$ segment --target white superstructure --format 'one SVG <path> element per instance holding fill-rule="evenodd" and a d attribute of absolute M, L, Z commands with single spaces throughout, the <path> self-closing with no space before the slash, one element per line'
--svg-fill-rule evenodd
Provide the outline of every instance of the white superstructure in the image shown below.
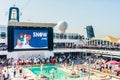
<path fill-rule="evenodd" d="M 120 57 L 120 53 L 119 49 L 118 51 L 105 50 L 95 49 L 89 49 L 85 48 L 87 45 L 86 40 L 84 36 L 84 35 L 79 34 L 77 33 L 54 33 L 53 36 L 54 36 L 53 39 L 54 37 L 53 42 L 54 42 L 53 47 L 54 47 L 53 51 L 48 51 L 40 50 L 34 51 L 36 50 L 32 51 L 18 51 L 8 52 L 6 48 L 7 48 L 7 46 L 1 46 L 0 51 L 0 55 L 7 55 L 7 58 L 12 58 L 10 57 L 17 58 L 26 58 L 33 55 L 41 55 L 43 57 L 47 57 L 52 56 L 56 54 L 65 54 L 63 53 L 68 54 L 66 53 L 71 54 L 77 54 L 75 53 L 81 54 L 79 55 L 83 57 L 87 56 L 87 53 L 91 53 L 96 54 L 99 56 L 104 55 L 102 56 L 112 57 L 110 56 L 118 58 Z M 7 31 L 7 27 L 3 26 L 0 26 L 0 33 L 3 32 L 5 32 L 6 34 L 5 38 L 0 37 L 0 44 L 1 44 L 5 43 L 3 44 L 7 45 Z M 35 26 L 34 22 L 33 24 L 31 23 L 26 24 L 23 22 L 24 23 L 19 23 L 21 26 L 24 25 L 28 26 L 28 24 L 33 26 Z M 43 24 L 45 25 L 44 26 L 49 27 L 49 24 Z M 57 24 L 50 24 L 51 26 L 55 25 L 54 26 Z M 9 25 L 14 25 L 11 23 L 9 23 Z M 43 26 L 43 25 L 39 24 L 38 23 L 38 27 L 39 25 Z M 14 24 L 17 25 L 19 24 Z M 65 27 L 64 29 L 66 29 Z M 63 31 L 65 32 L 65 30 Z"/>

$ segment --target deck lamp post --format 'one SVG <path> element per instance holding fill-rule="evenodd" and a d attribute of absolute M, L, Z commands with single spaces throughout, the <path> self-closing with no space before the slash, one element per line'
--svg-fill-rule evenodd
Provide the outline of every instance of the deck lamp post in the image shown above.
<path fill-rule="evenodd" d="M 88 59 L 88 80 L 90 80 L 90 63 L 91 65 L 90 56 Z M 87 55 L 87 50 L 85 52 Z M 87 56 L 86 55 L 86 57 L 87 57 Z"/>
<path fill-rule="evenodd" d="M 41 64 L 40 69 L 40 73 L 41 71 L 40 76 L 41 78 L 43 75 L 43 64 Z"/>
<path fill-rule="evenodd" d="M 90 80 L 90 66 L 91 62 L 89 58 L 88 63 L 88 80 Z"/>

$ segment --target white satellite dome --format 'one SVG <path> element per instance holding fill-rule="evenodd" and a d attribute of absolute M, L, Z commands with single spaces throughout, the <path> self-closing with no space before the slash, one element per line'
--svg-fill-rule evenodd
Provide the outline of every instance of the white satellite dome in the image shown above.
<path fill-rule="evenodd" d="M 63 21 L 60 21 L 57 26 L 58 26 L 59 30 L 63 33 L 65 33 L 65 31 L 67 28 L 68 27 L 67 22 Z"/>

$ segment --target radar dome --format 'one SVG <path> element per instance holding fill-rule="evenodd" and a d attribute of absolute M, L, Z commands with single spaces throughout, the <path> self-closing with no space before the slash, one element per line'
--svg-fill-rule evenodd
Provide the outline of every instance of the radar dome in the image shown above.
<path fill-rule="evenodd" d="M 59 22 L 57 26 L 58 26 L 59 30 L 63 33 L 65 33 L 65 31 L 67 28 L 68 27 L 67 22 L 63 21 Z"/>

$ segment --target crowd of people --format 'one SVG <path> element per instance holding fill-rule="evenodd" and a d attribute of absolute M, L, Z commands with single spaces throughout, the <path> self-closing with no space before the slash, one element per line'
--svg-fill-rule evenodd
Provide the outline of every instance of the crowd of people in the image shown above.
<path fill-rule="evenodd" d="M 62 48 L 60 49 L 65 48 L 69 49 L 67 48 L 72 49 L 90 49 L 103 50 L 117 51 L 119 51 L 120 49 L 120 47 L 118 46 L 111 46 L 111 47 L 103 45 L 93 45 L 83 44 L 85 43 L 82 39 L 81 42 L 80 40 L 81 44 L 71 43 L 73 42 L 69 43 L 65 42 L 67 43 L 54 43 L 54 48 L 57 49 L 57 48 L 59 49 Z"/>
<path fill-rule="evenodd" d="M 13 66 L 9 67 L 11 66 L 1 66 L 0 69 L 1 67 L 0 74 L 0 80 L 12 80 L 12 76 L 13 77 L 15 78 L 17 73 L 17 75 L 20 74 L 18 75 L 23 76 L 22 71 L 23 73 L 23 69 L 22 66 L 18 65 L 20 66 L 15 66 L 17 65 Z M 8 68 L 13 68 L 11 70 Z"/>
<path fill-rule="evenodd" d="M 120 69 L 120 64 L 115 64 L 109 63 L 107 62 L 111 62 L 107 59 L 99 58 L 94 58 L 96 59 L 91 58 L 90 60 L 92 60 L 90 61 L 94 63 L 91 65 L 91 69 L 100 71 L 101 72 L 106 73 L 108 75 L 109 74 L 113 75 L 120 76 L 120 72 L 116 71 L 119 69 Z M 115 61 L 114 59 L 113 61 Z"/>
<path fill-rule="evenodd" d="M 111 74 L 113 75 L 120 76 L 120 72 L 116 72 L 118 71 L 116 70 L 120 68 L 120 64 L 116 65 L 108 64 L 106 64 L 108 60 L 108 59 L 101 58 L 97 58 L 87 57 L 84 59 L 80 58 L 79 55 L 75 56 L 69 55 L 62 55 L 64 54 L 57 56 L 53 56 L 52 58 L 52 56 L 48 58 L 43 58 L 39 55 L 35 56 L 31 56 L 26 58 L 20 58 L 16 60 L 12 58 L 6 59 L 0 59 L 0 69 L 1 67 L 0 71 L 1 69 L 0 73 L 1 77 L 5 79 L 3 80 L 9 80 L 6 78 L 9 78 L 10 74 L 8 74 L 9 70 L 8 72 L 8 66 L 12 66 L 13 70 L 13 77 L 17 76 L 16 75 L 17 70 L 19 70 L 19 74 L 22 74 L 22 68 L 21 66 L 25 65 L 29 65 L 44 64 L 58 64 L 56 63 L 61 64 L 71 66 L 73 61 L 74 62 L 75 62 L 77 58 L 77 61 L 81 61 L 84 62 L 80 64 L 78 63 L 80 66 L 85 66 L 82 68 L 77 68 L 78 72 L 79 72 L 79 76 L 82 76 L 83 72 L 84 73 L 89 71 L 85 71 L 88 70 L 85 68 L 89 66 L 87 65 L 90 65 L 90 68 L 93 70 L 97 70 L 101 72 L 103 72 L 107 74 Z M 7 68 L 5 69 L 4 70 L 3 72 L 3 67 L 4 68 Z"/>
<path fill-rule="evenodd" d="M 12 69 L 13 71 L 12 70 L 13 74 L 13 77 L 16 77 L 16 73 L 17 75 L 19 71 L 19 74 L 22 74 L 22 67 L 20 66 L 29 65 L 29 66 L 32 65 L 47 64 L 53 64 L 60 63 L 58 64 L 67 63 L 67 64 L 70 63 L 71 59 L 71 57 L 69 56 L 64 56 L 66 55 L 62 56 L 53 56 L 52 58 L 52 56 L 48 58 L 43 58 L 39 55 L 35 56 L 31 56 L 26 58 L 12 59 L 14 58 L 4 59 L 0 59 L 0 71 L 1 69 L 0 74 L 1 76 L 0 77 L 4 80 L 9 80 L 7 79 L 11 77 L 11 74 L 8 72 L 11 72 L 7 69 L 10 67 L 14 68 Z"/>

